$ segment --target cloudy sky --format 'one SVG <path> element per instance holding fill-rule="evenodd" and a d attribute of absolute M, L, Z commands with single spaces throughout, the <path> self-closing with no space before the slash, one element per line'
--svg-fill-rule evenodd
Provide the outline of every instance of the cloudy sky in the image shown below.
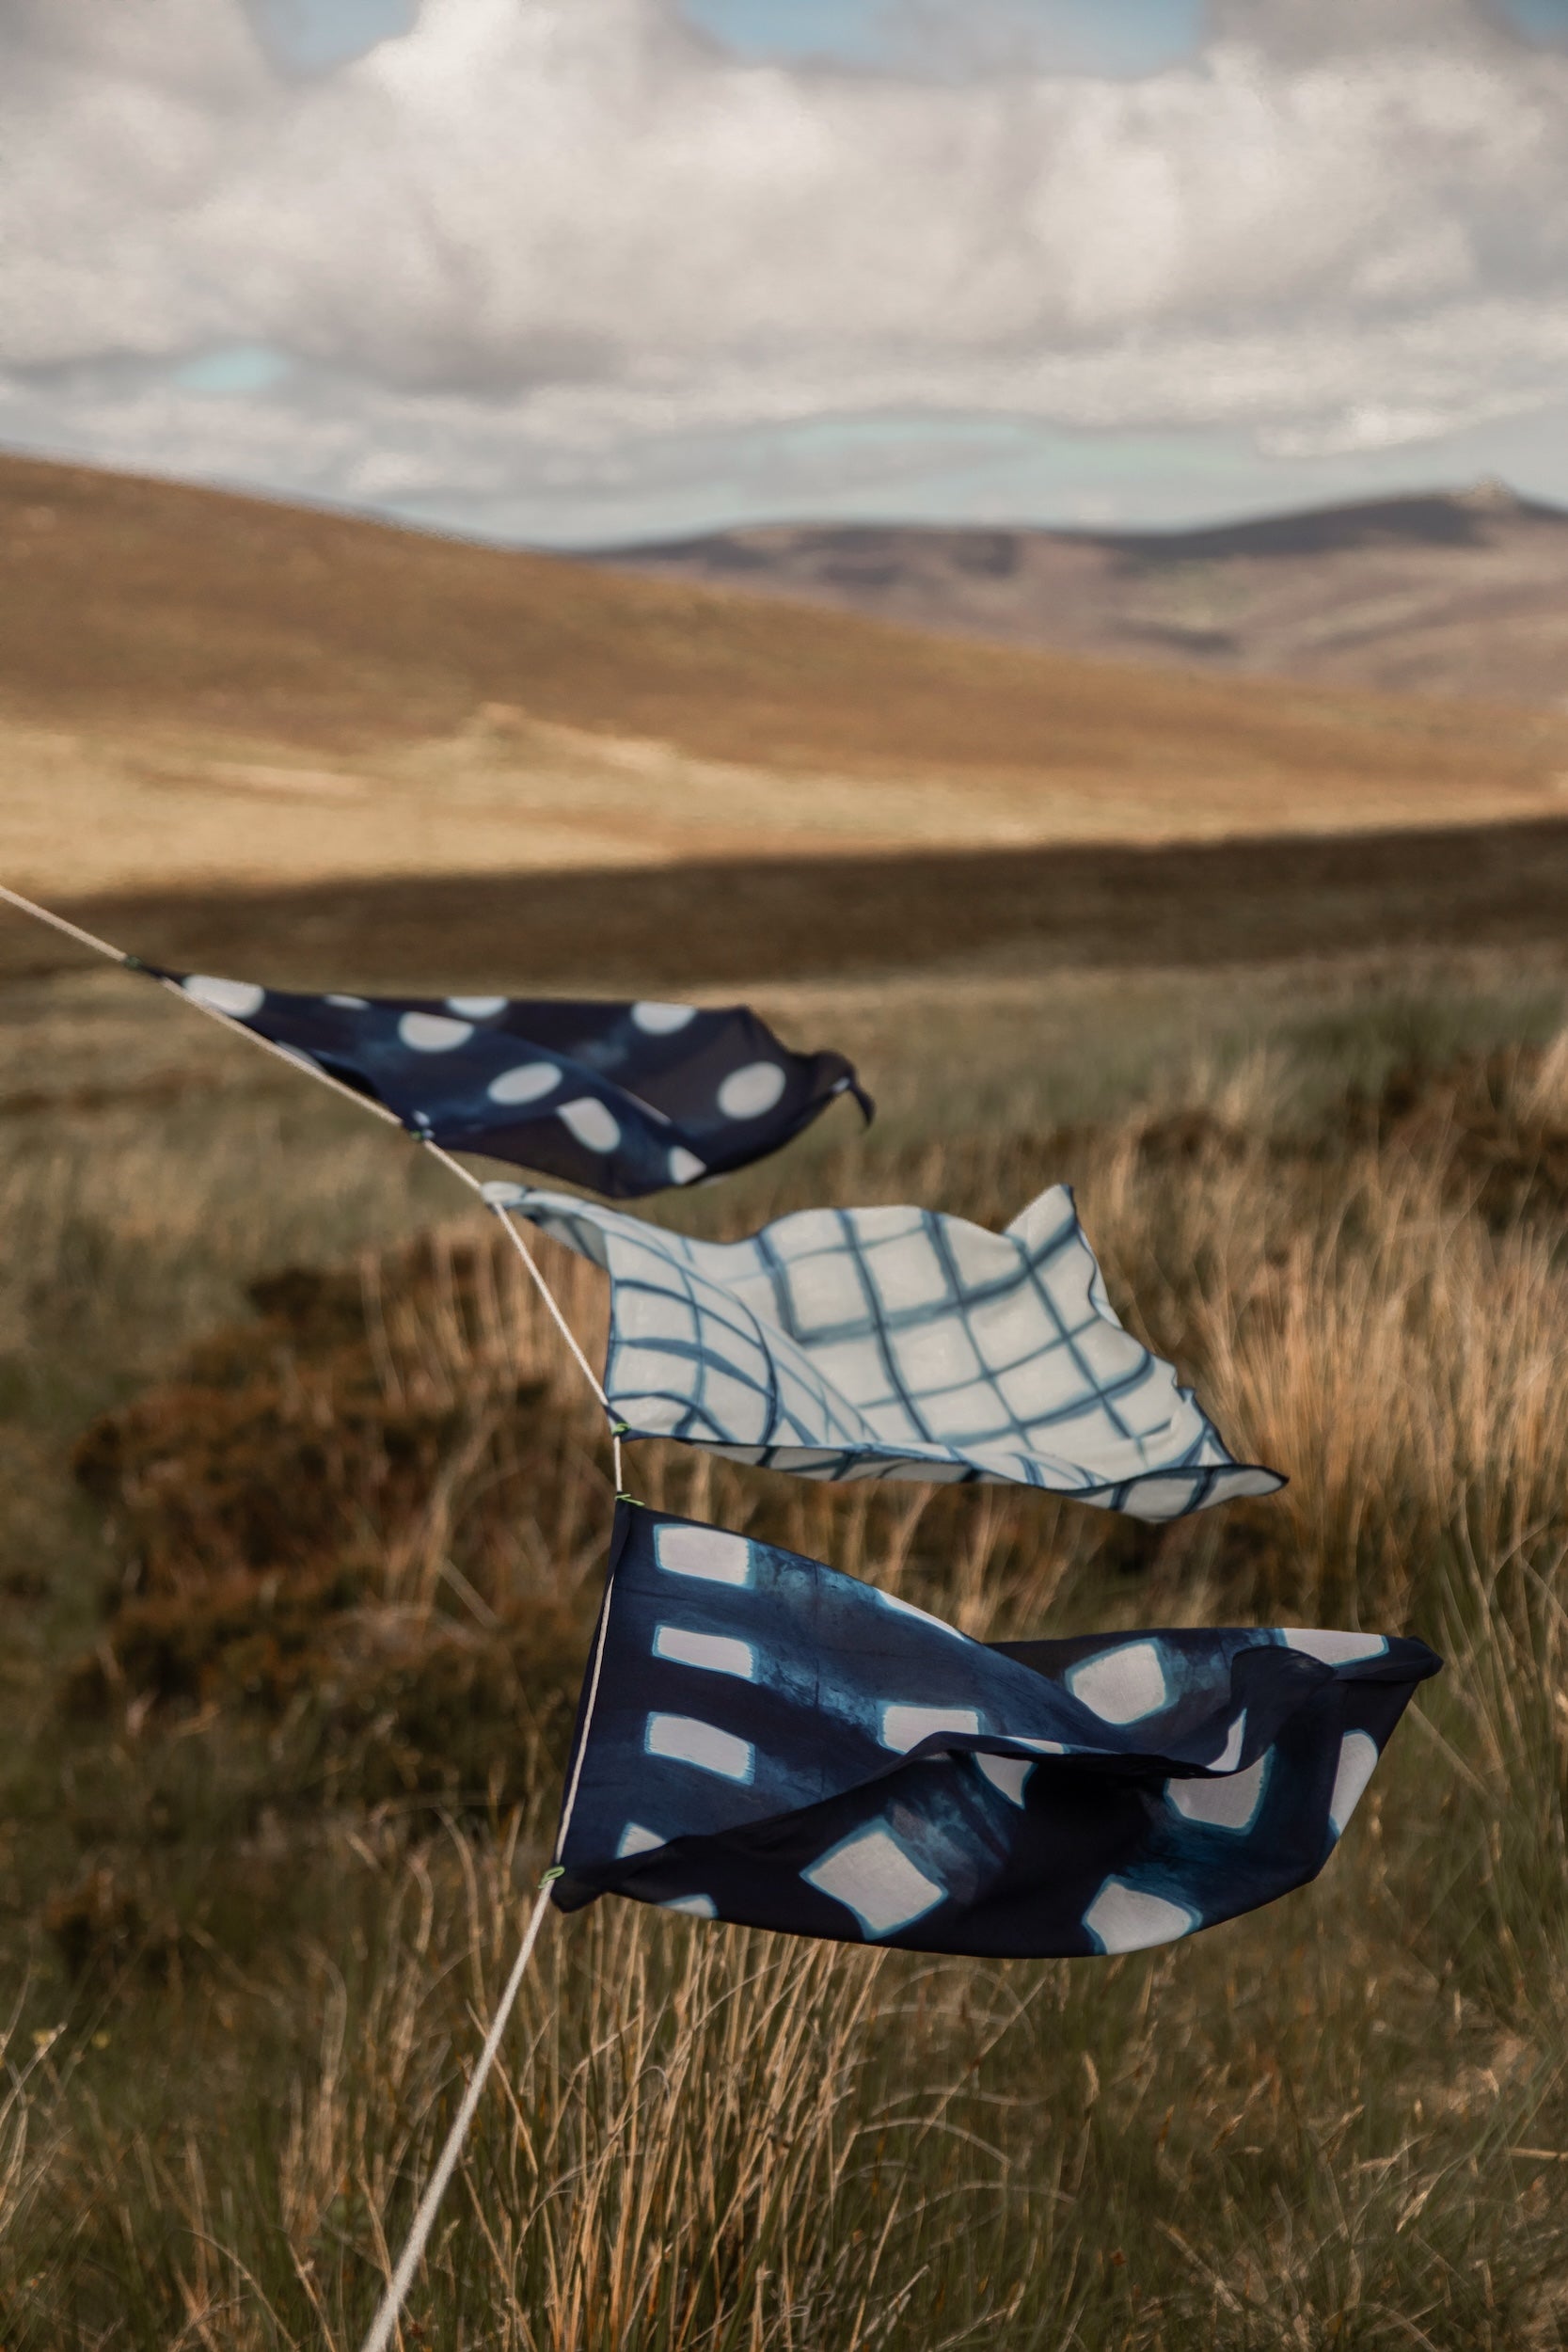
<path fill-rule="evenodd" d="M 1568 505 L 1568 0 L 0 0 L 0 444 L 331 501 L 509 539 L 581 546 L 778 516 L 1164 524 L 1494 475 Z"/>

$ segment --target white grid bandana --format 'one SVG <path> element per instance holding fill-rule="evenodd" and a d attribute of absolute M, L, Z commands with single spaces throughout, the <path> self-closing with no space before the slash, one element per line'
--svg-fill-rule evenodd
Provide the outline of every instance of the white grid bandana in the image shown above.
<path fill-rule="evenodd" d="M 784 1217 L 736 1244 L 692 1240 L 584 1200 L 498 1183 L 486 1194 L 608 1270 L 612 1287 L 605 1392 L 631 1435 L 680 1438 L 737 1460 L 816 1478 L 1017 1482 L 1158 1521 L 1239 1496 L 1265 1495 L 1285 1483 L 1273 1470 L 1237 1463 L 1172 1367 L 1148 1350 L 1117 1321 L 1067 1186 L 1049 1188 L 1000 1233 L 913 1206 L 811 1210 Z"/>

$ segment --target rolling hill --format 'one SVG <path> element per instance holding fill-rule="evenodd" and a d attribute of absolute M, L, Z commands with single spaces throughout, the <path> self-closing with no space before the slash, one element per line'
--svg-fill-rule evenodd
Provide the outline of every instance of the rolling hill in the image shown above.
<path fill-rule="evenodd" d="M 1237 680 L 1004 646 L 543 555 L 514 553 L 260 500 L 28 460 L 0 459 L 0 873 L 16 886 L 82 897 L 123 890 L 312 887 L 348 877 L 428 877 L 940 852 L 1378 831 L 1560 818 L 1568 806 L 1568 715 Z"/>
<path fill-rule="evenodd" d="M 1466 493 L 1398 498 L 1199 531 L 1133 533 L 1015 530 L 785 526 L 722 532 L 667 544 L 606 551 L 605 560 L 653 574 L 834 606 L 929 628 L 1117 660 L 1178 663 L 1227 674 L 1265 674 L 1376 691 L 1467 696 L 1568 707 L 1568 512 L 1521 500 L 1499 485 L 1484 484 Z"/>

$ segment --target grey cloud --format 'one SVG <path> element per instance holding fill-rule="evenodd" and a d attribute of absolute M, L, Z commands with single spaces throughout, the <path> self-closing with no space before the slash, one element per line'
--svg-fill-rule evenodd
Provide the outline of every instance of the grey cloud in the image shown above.
<path fill-rule="evenodd" d="M 1280 449 L 1371 448 L 1451 431 L 1554 398 L 1568 355 L 1568 58 L 1518 43 L 1474 0 L 1218 0 L 1209 46 L 1196 61 L 1133 84 L 1024 70 L 941 82 L 740 65 L 684 28 L 665 0 L 428 0 L 413 34 L 320 81 L 286 81 L 224 0 L 145 0 L 133 11 L 88 0 L 24 0 L 0 24 L 0 136 L 8 228 L 0 252 L 0 347 L 13 420 L 54 398 L 72 435 L 90 415 L 108 446 L 199 450 L 201 469 L 243 473 L 299 431 L 324 485 L 367 500 L 412 472 L 591 465 L 646 437 L 724 432 L 833 411 L 986 411 L 1079 426 L 1245 425 Z M 204 405 L 113 373 L 126 357 L 166 364 L 229 342 L 277 343 L 302 372 L 265 399 Z"/>

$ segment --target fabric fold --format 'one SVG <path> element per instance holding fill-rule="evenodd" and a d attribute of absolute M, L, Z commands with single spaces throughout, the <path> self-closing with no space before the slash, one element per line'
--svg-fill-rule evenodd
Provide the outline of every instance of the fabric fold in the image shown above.
<path fill-rule="evenodd" d="M 410 1131 L 449 1149 L 483 1154 L 617 1198 L 635 1198 L 738 1168 L 781 1149 L 843 1093 L 853 1095 L 868 1123 L 875 1110 L 851 1064 L 839 1053 L 795 1054 L 746 1006 L 711 1009 L 651 1000 L 626 1003 L 460 996 L 439 999 L 293 994 L 251 983 L 147 968 L 209 1009 L 220 1011 L 390 1109 Z"/>
<path fill-rule="evenodd" d="M 616 1511 L 593 1717 L 580 1706 L 572 1771 L 580 1766 L 555 1900 L 568 1911 L 612 1891 L 677 1911 L 808 1936 L 993 1956 L 1114 1953 L 1173 1940 L 1265 1903 L 1315 1877 L 1332 1852 L 1415 1687 L 1441 1663 L 1420 1641 L 1322 1629 L 1178 1629 L 990 1645 L 825 1565 L 710 1526 L 621 1502 Z"/>
<path fill-rule="evenodd" d="M 1273 1469 L 1236 1461 L 1188 1388 L 1118 1322 L 1067 1186 L 1046 1190 L 1001 1233 L 913 1206 L 813 1210 L 789 1216 L 734 1244 L 700 1241 L 571 1197 L 496 1183 L 485 1195 L 605 1268 L 612 1284 L 604 1388 L 631 1436 L 680 1438 L 736 1460 L 815 1478 L 1017 1482 L 1159 1521 L 1239 1496 L 1267 1495 L 1285 1483 Z"/>

